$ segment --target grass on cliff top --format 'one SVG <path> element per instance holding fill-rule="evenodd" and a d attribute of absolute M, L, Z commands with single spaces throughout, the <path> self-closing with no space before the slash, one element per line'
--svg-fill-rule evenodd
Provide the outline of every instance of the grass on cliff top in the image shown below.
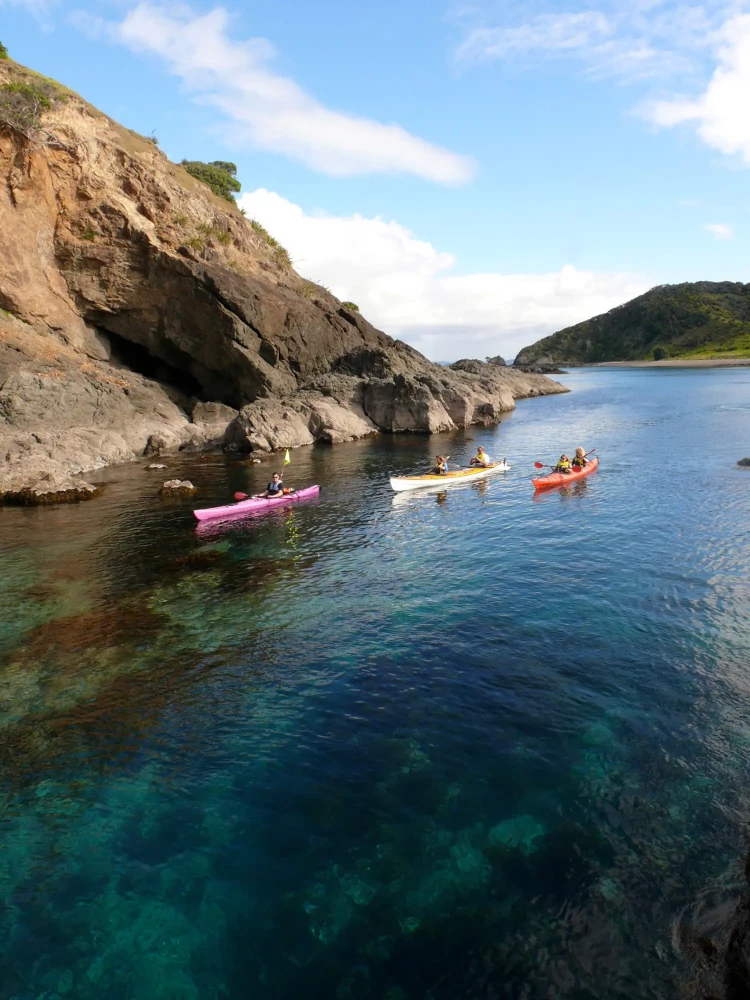
<path fill-rule="evenodd" d="M 292 268 L 292 260 L 287 250 L 255 219 L 251 219 L 250 224 L 255 233 L 261 237 L 272 251 L 273 256 L 277 263 L 284 267 L 288 268 Z"/>

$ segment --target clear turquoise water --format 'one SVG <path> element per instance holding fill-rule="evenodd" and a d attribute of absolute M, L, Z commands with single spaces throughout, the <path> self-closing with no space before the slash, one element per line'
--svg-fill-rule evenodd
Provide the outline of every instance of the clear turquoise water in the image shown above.
<path fill-rule="evenodd" d="M 188 501 L 158 502 L 154 474 L 134 468 L 107 471 L 104 498 L 76 508 L 0 511 L 0 899 L 0 996 L 5 1000 L 273 1000 L 457 1000 L 461 998 L 677 998 L 692 970 L 677 928 L 722 938 L 737 888 L 749 809 L 750 715 L 750 474 L 733 466 L 750 448 L 750 370 L 572 372 L 568 396 L 523 402 L 499 427 L 435 439 L 406 437 L 294 452 L 294 483 L 321 482 L 321 503 L 244 521 L 231 530 L 196 534 Z M 512 463 L 512 472 L 483 484 L 393 502 L 386 473 L 417 468 L 438 450 L 465 457 L 479 443 Z M 269 470 L 213 458 L 171 461 L 169 475 L 190 475 L 205 506 L 261 484 Z M 601 471 L 566 491 L 534 498 L 529 482 L 534 458 L 550 461 L 579 443 L 599 449 Z"/>

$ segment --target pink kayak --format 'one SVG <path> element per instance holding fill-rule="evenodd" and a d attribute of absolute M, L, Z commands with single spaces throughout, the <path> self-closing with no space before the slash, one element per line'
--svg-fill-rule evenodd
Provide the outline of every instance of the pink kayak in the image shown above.
<path fill-rule="evenodd" d="M 203 521 L 216 518 L 222 518 L 244 513 L 264 510 L 307 499 L 318 496 L 320 488 L 317 484 L 310 487 L 274 498 L 260 498 L 252 497 L 236 503 L 218 507 L 194 510 L 194 515 L 199 521 Z"/>

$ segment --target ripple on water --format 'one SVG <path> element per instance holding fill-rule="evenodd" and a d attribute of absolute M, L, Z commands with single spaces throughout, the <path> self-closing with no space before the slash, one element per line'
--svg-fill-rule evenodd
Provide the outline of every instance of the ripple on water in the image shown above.
<path fill-rule="evenodd" d="M 155 504 L 145 472 L 115 469 L 104 497 L 85 511 L 0 511 L 0 596 L 9 612 L 2 627 L 0 835 L 0 994 L 10 997 L 134 1000 L 268 998 L 407 1000 L 678 997 L 691 969 L 707 995 L 718 988 L 698 956 L 727 937 L 747 803 L 750 611 L 747 477 L 725 478 L 748 422 L 742 387 L 730 373 L 572 373 L 573 394 L 525 403 L 496 430 L 478 428 L 443 442 L 405 437 L 294 452 L 292 468 L 299 482 L 321 482 L 321 502 L 196 533 L 188 507 Z M 482 486 L 393 501 L 386 473 L 417 468 L 439 447 L 459 458 L 480 443 L 511 460 L 511 472 Z M 534 498 L 528 482 L 534 458 L 549 460 L 577 442 L 596 447 L 603 463 L 597 474 L 570 489 Z M 220 458 L 188 467 L 207 505 L 260 485 L 265 472 Z"/>

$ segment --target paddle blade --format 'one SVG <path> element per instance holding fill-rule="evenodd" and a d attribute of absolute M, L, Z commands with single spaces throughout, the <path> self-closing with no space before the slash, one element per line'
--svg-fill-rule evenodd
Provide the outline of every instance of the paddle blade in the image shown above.
<path fill-rule="evenodd" d="M 240 501 L 248 499 L 248 494 L 241 492 L 234 492 L 234 498 L 236 501 Z"/>
<path fill-rule="evenodd" d="M 537 462 L 534 463 L 534 467 L 538 469 L 542 469 L 546 467 L 543 463 L 537 461 Z"/>

